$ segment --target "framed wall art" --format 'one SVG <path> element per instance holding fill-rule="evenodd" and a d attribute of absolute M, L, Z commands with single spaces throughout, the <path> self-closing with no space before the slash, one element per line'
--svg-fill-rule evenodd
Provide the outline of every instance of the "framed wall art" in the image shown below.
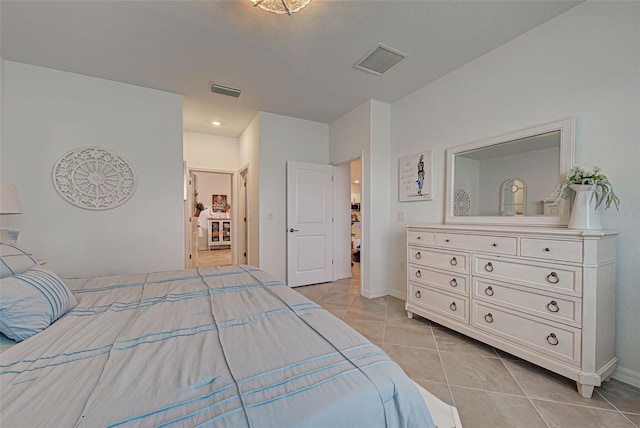
<path fill-rule="evenodd" d="M 218 195 L 214 194 L 213 196 L 212 194 L 212 208 L 213 212 L 225 212 L 227 208 L 228 205 L 227 200 L 227 195 Z"/>
<path fill-rule="evenodd" d="M 433 155 L 432 150 L 427 150 L 408 156 L 403 157 L 399 159 L 399 202 L 411 201 L 433 200 Z"/>

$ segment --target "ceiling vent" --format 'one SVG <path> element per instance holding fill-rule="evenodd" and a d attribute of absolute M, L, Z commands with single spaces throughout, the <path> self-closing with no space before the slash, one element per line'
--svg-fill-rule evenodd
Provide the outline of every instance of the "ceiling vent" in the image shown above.
<path fill-rule="evenodd" d="M 214 93 L 232 97 L 239 98 L 243 90 L 221 85 L 213 82 L 211 82 L 211 91 Z"/>
<path fill-rule="evenodd" d="M 387 71 L 401 61 L 409 57 L 406 54 L 382 44 L 380 44 L 370 51 L 354 65 L 354 68 L 376 75 L 381 76 Z"/>

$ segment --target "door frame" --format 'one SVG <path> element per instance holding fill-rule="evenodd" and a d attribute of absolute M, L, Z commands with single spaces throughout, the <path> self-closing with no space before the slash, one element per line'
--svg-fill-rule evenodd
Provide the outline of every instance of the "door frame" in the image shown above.
<path fill-rule="evenodd" d="M 363 263 L 364 259 L 362 255 L 362 250 L 364 246 L 365 239 L 365 235 L 364 231 L 366 227 L 364 220 L 365 199 L 364 196 L 364 167 L 363 165 L 364 151 L 360 155 L 353 158 L 330 164 L 335 167 L 358 160 L 360 160 L 360 205 L 360 209 L 361 245 L 360 243 L 361 253 L 359 266 L 360 286 L 360 293 L 362 294 L 364 288 Z M 334 233 L 334 248 L 333 255 L 335 260 L 337 256 L 338 243 Z M 334 202 L 334 218 L 337 217 L 336 212 L 336 205 Z M 336 275 L 334 264 L 334 279 Z M 351 183 L 349 180 L 349 186 Z M 349 192 L 350 194 L 350 187 Z"/>
<path fill-rule="evenodd" d="M 237 200 L 240 207 L 237 211 L 238 224 L 240 225 L 236 234 L 237 238 L 237 254 L 236 263 L 239 264 L 244 256 L 244 264 L 249 264 L 250 256 L 250 231 L 249 224 L 250 192 L 249 179 L 250 169 L 248 163 L 239 169 L 237 173 Z M 244 192 L 242 184 L 244 182 Z"/>
<path fill-rule="evenodd" d="M 237 210 L 233 209 L 233 205 L 235 205 L 237 200 L 237 187 L 236 183 L 237 179 L 237 171 L 228 170 L 212 169 L 193 167 L 187 167 L 188 174 L 197 172 L 206 173 L 213 173 L 230 175 L 231 184 L 232 206 L 232 217 L 231 215 L 232 225 L 238 224 L 238 215 Z M 237 264 L 238 257 L 237 250 L 237 240 L 235 231 L 232 229 L 236 226 L 232 226 L 231 242 L 232 256 L 232 263 Z M 189 239 L 186 236 L 185 239 Z"/>

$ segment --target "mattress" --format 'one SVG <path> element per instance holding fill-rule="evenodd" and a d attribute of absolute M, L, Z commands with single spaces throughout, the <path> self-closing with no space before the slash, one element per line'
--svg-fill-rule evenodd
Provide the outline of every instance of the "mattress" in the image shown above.
<path fill-rule="evenodd" d="M 79 305 L 44 331 L 6 350 L 0 356 L 1 426 L 171 426 L 286 427 L 290 426 L 375 427 L 379 426 L 428 427 L 435 424 L 420 390 L 393 360 L 364 337 L 313 302 L 258 269 L 248 266 L 230 266 L 166 272 L 102 277 L 66 281 L 75 294 Z M 435 399 L 442 426 L 455 426 L 456 410 Z M 441 415 L 452 414 L 453 425 Z"/>

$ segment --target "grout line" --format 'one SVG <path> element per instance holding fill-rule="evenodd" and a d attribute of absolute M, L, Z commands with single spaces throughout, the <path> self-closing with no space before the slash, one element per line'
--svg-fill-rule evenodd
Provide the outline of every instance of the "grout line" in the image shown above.
<path fill-rule="evenodd" d="M 431 333 L 435 344 L 438 357 L 439 360 L 442 368 L 446 383 L 450 394 L 452 405 L 455 407 L 457 407 L 455 402 L 455 398 L 452 392 L 451 385 L 448 378 L 442 359 L 437 340 L 434 333 L 433 326 L 431 326 Z"/>
<path fill-rule="evenodd" d="M 516 383 L 523 393 L 526 398 L 529 402 L 535 411 L 540 417 L 543 422 L 549 427 L 551 426 L 544 417 L 540 410 L 536 407 L 531 398 L 523 387 L 514 375 L 505 362 L 501 357 L 500 360 L 505 368 L 512 378 Z"/>
<path fill-rule="evenodd" d="M 623 412 L 619 409 L 609 400 L 607 398 L 604 394 L 600 393 L 599 389 L 594 389 L 594 392 L 598 394 L 627 420 L 634 426 L 636 427 L 638 426 L 626 416 L 624 412 Z"/>

